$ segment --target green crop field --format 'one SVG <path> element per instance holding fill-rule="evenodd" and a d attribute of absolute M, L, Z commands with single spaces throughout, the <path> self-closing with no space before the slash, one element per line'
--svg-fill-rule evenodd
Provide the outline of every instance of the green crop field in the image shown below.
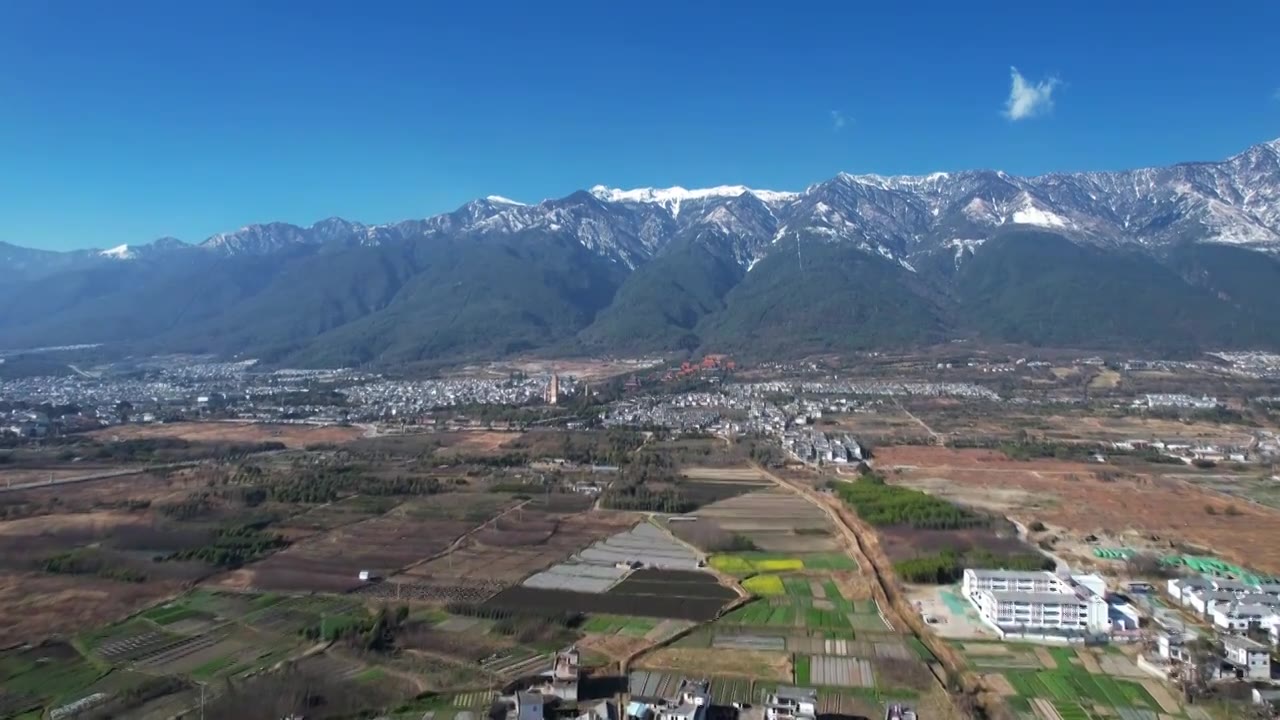
<path fill-rule="evenodd" d="M 6 695 L 37 697 L 40 704 L 54 704 L 75 700 L 100 678 L 104 673 L 86 660 L 71 646 L 59 642 L 35 647 L 21 648 L 0 654 L 0 687 Z"/>
<path fill-rule="evenodd" d="M 1003 673 L 1018 696 L 1046 698 L 1056 703 L 1072 704 L 1087 701 L 1100 706 L 1137 708 L 1160 712 L 1161 708 L 1140 684 L 1107 676 L 1094 675 L 1085 670 L 1076 668 L 1059 669 L 1055 670 L 1027 671 L 1017 670 Z"/>
<path fill-rule="evenodd" d="M 728 614 L 722 622 L 741 625 L 775 627 L 802 627 L 813 630 L 851 631 L 855 629 L 887 630 L 879 616 L 874 601 L 852 601 L 844 598 L 834 582 L 827 580 L 822 585 L 822 598 L 814 594 L 810 578 L 802 576 L 782 576 L 766 574 L 751 577 L 742 583 L 745 589 L 766 598 L 763 602 L 749 603 Z"/>
<path fill-rule="evenodd" d="M 642 637 L 652 630 L 657 625 L 658 621 L 652 618 L 606 615 L 592 615 L 580 628 L 585 632 L 601 634 L 616 634 L 633 637 Z"/>
<path fill-rule="evenodd" d="M 1090 715 L 1079 703 L 1059 701 L 1055 700 L 1052 704 L 1062 720 L 1090 720 Z"/>
<path fill-rule="evenodd" d="M 161 625 L 170 625 L 188 619 L 203 617 L 205 616 L 198 611 L 183 605 L 174 605 L 170 604 L 153 608 L 142 613 L 142 617 Z"/>
<path fill-rule="evenodd" d="M 811 678 L 811 658 L 806 655 L 796 655 L 794 658 L 794 680 L 797 686 L 806 686 L 810 684 Z"/>
<path fill-rule="evenodd" d="M 782 580 L 785 587 L 786 594 L 799 597 L 812 597 L 813 593 L 808 579 L 803 577 L 789 577 Z"/>
<path fill-rule="evenodd" d="M 812 629 L 853 629 L 847 614 L 836 610 L 829 611 L 810 608 L 805 612 L 805 627 Z"/>
<path fill-rule="evenodd" d="M 224 671 L 231 669 L 234 664 L 236 659 L 234 655 L 229 655 L 218 658 L 209 661 L 191 671 L 191 676 L 196 679 L 202 681 L 206 681 L 215 678 Z"/>

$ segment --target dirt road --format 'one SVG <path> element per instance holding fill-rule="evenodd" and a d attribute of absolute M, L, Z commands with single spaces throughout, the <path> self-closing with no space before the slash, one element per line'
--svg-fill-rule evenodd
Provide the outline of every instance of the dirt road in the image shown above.
<path fill-rule="evenodd" d="M 972 686 L 977 683 L 976 677 L 967 672 L 963 659 L 956 651 L 932 633 L 911 604 L 896 578 L 891 562 L 880 547 L 875 532 L 835 497 L 821 493 L 810 485 L 785 479 L 752 462 L 753 467 L 779 486 L 799 495 L 824 511 L 836 527 L 849 553 L 870 576 L 873 595 L 886 622 L 895 628 L 906 629 L 917 637 L 935 656 L 949 677 L 964 680 L 966 685 Z M 943 679 L 935 676 L 944 691 Z"/>
<path fill-rule="evenodd" d="M 945 438 L 940 434 L 936 432 L 920 418 L 905 408 L 900 402 L 895 400 L 895 404 L 899 410 L 903 412 L 907 417 L 916 423 L 929 434 L 937 445 L 945 445 Z"/>
<path fill-rule="evenodd" d="M 198 466 L 202 461 L 183 462 L 154 465 L 138 468 L 103 471 L 77 476 L 17 484 L 11 484 L 0 486 L 0 493 L 26 490 L 81 483 L 97 480 L 108 479 L 140 474 L 158 470 L 166 470 Z"/>

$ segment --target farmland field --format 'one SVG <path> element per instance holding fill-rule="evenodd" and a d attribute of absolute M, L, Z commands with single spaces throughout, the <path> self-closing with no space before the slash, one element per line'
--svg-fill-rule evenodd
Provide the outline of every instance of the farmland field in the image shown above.
<path fill-rule="evenodd" d="M 760 573 L 778 573 L 807 571 L 857 570 L 857 563 L 847 555 L 839 553 L 822 553 L 787 555 L 759 552 L 741 552 L 713 555 L 708 563 L 716 569 L 731 575 L 748 575 Z"/>
<path fill-rule="evenodd" d="M 555 529 L 546 539 L 535 544 L 520 546 L 493 546 L 484 544 L 483 530 L 451 552 L 427 562 L 411 566 L 384 582 L 361 591 L 378 597 L 392 597 L 443 602 L 456 601 L 479 602 L 537 572 L 565 559 L 572 553 L 635 522 L 632 517 L 622 513 L 593 512 L 561 517 L 522 509 L 521 516 L 535 521 L 552 523 Z"/>
<path fill-rule="evenodd" d="M 744 537 L 749 540 L 759 549 L 766 552 L 790 554 L 799 553 L 825 553 L 837 551 L 841 548 L 831 534 L 833 529 L 824 513 L 803 499 L 789 492 L 772 488 L 742 495 L 705 506 L 697 511 L 698 522 L 709 522 L 725 532 Z"/>
<path fill-rule="evenodd" d="M 142 425 L 117 426 L 89 433 L 89 437 L 110 441 L 161 438 L 179 438 L 185 440 L 203 442 L 280 442 L 291 448 L 300 448 L 313 444 L 349 442 L 363 436 L 363 431 L 359 428 L 347 426 L 321 426 L 297 424 L 274 424 L 243 422 L 180 422 Z"/>
<path fill-rule="evenodd" d="M 715 618 L 723 606 L 736 596 L 733 591 L 720 585 L 709 574 L 690 571 L 639 570 L 633 573 L 624 580 L 603 593 L 590 593 L 522 587 L 510 588 L 489 599 L 484 605 L 499 608 L 533 608 L 589 614 L 623 615 L 705 621 Z"/>
<path fill-rule="evenodd" d="M 226 576 L 219 582 L 219 586 L 238 589 L 318 591 L 343 592 L 362 586 L 358 573 L 366 570 L 383 577 L 405 567 L 424 560 L 444 550 L 458 538 L 487 520 L 418 520 L 398 507 L 391 512 L 305 539 L 278 553 Z"/>
<path fill-rule="evenodd" d="M 1209 548 L 1219 557 L 1262 572 L 1280 574 L 1280 547 L 1266 540 L 1280 535 L 1280 510 L 1239 502 L 1229 515 L 1226 510 L 1229 500 L 1180 480 L 1148 473 L 1102 480 L 1098 465 L 1051 460 L 1011 461 L 998 451 L 960 450 L 936 447 L 888 447 L 878 454 L 882 468 L 893 470 L 889 476 L 892 483 L 907 485 L 962 504 L 991 509 L 1026 523 L 1037 520 L 1081 534 L 1120 536 L 1132 532 Z M 1152 512 L 1132 513 L 1134 506 L 1151 508 Z"/>

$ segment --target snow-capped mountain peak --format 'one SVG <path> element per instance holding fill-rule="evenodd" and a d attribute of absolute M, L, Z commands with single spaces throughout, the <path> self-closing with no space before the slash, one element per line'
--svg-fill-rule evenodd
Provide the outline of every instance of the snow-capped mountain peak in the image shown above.
<path fill-rule="evenodd" d="M 669 208 L 674 216 L 678 216 L 681 204 L 690 201 L 714 198 L 735 198 L 747 193 L 767 204 L 785 203 L 797 197 L 798 193 L 768 190 L 758 190 L 741 185 L 721 186 L 707 188 L 689 189 L 678 186 L 666 188 L 638 188 L 626 190 L 596 184 L 590 191 L 597 199 L 608 202 L 658 204 Z"/>
<path fill-rule="evenodd" d="M 744 185 L 620 189 L 602 185 L 529 205 L 496 194 L 478 198 L 451 212 L 427 218 L 373 226 L 331 217 L 307 228 L 279 222 L 246 226 L 235 232 L 217 234 L 192 247 L 173 239 L 80 252 L 85 259 L 100 262 L 130 259 L 152 261 L 177 252 L 210 252 L 225 256 L 306 253 L 315 248 L 351 248 L 462 235 L 493 236 L 535 231 L 554 233 L 629 268 L 639 267 L 675 242 L 697 242 L 745 267 L 790 241 L 844 243 L 902 263 L 914 263 L 923 253 L 978 253 L 983 241 L 1016 226 L 1042 227 L 1079 243 L 1111 247 L 1130 245 L 1153 251 L 1187 242 L 1229 244 L 1280 253 L 1280 138 L 1261 143 L 1220 162 L 1193 162 L 1127 171 L 1056 173 L 1024 178 L 993 170 L 942 172 L 913 176 L 840 173 L 799 193 L 755 189 Z"/>
<path fill-rule="evenodd" d="M 527 204 L 498 195 L 489 195 L 484 198 L 491 203 L 502 205 L 521 206 L 525 206 Z"/>
<path fill-rule="evenodd" d="M 132 259 L 134 255 L 128 244 L 123 244 L 116 247 L 100 251 L 98 255 L 105 257 L 122 260 L 127 259 Z"/>

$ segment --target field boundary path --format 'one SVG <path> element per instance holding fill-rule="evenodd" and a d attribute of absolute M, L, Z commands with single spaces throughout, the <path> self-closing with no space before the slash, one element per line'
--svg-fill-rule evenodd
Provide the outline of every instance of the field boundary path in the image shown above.
<path fill-rule="evenodd" d="M 752 466 L 780 487 L 799 495 L 826 512 L 844 539 L 847 550 L 861 566 L 870 572 L 872 593 L 885 619 L 895 618 L 927 647 L 942 665 L 948 677 L 965 684 L 981 688 L 979 680 L 967 671 L 965 663 L 957 653 L 929 630 L 898 584 L 891 562 L 880 547 L 874 531 L 832 496 L 821 494 L 811 486 L 784 479 L 753 461 Z M 934 675 L 944 691 L 948 691 L 943 679 Z"/>
<path fill-rule="evenodd" d="M 179 469 L 201 465 L 206 461 L 185 461 L 181 462 L 145 466 L 137 468 L 114 470 L 91 473 L 86 475 L 0 486 L 0 493 L 36 489 L 88 482 L 99 480 L 124 477 L 162 470 Z"/>
<path fill-rule="evenodd" d="M 442 550 L 432 555 L 417 560 L 396 570 L 393 574 L 403 574 L 416 567 L 444 557 L 458 550 L 469 538 L 500 519 L 523 508 L 533 500 L 524 500 L 465 532 L 456 538 Z"/>
<path fill-rule="evenodd" d="M 896 407 L 908 417 L 928 433 L 937 445 L 941 446 L 945 446 L 946 442 L 946 438 L 932 429 L 931 427 L 920 418 L 905 408 L 900 401 L 895 400 Z"/>

